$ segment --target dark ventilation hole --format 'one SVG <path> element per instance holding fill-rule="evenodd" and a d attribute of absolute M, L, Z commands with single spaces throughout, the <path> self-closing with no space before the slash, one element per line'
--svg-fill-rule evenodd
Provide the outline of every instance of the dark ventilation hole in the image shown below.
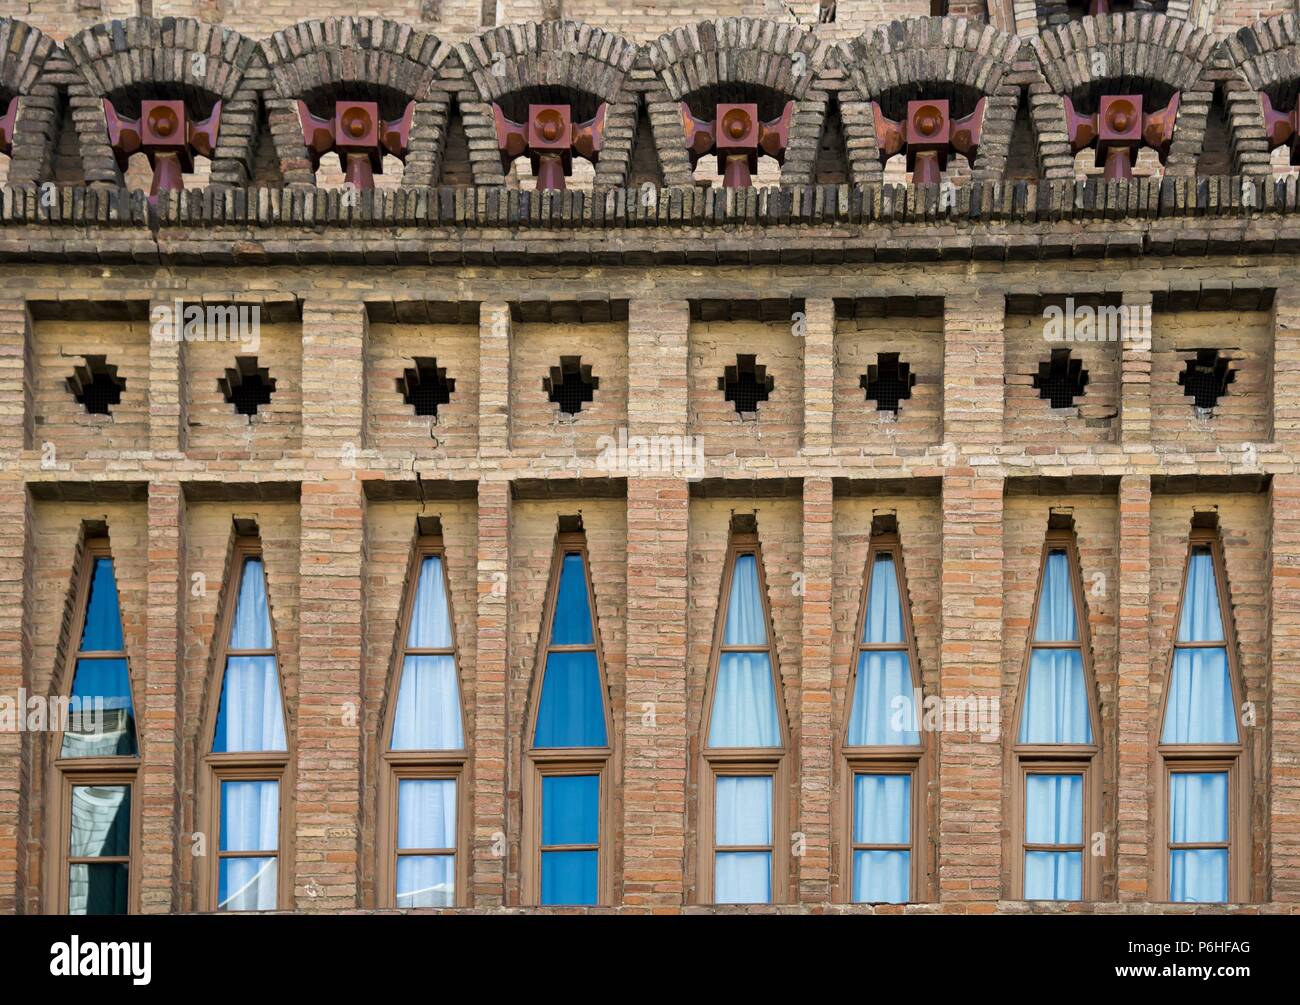
<path fill-rule="evenodd" d="M 599 378 L 592 376 L 591 365 L 582 365 L 580 356 L 562 356 L 558 367 L 551 367 L 549 377 L 543 379 L 543 386 L 550 401 L 558 404 L 561 412 L 575 415 L 581 411 L 583 403 L 593 401 L 595 391 L 599 385 Z"/>
<path fill-rule="evenodd" d="M 110 414 L 110 407 L 119 404 L 127 380 L 117 375 L 117 366 L 107 364 L 104 355 L 88 355 L 83 357 L 86 365 L 75 367 L 73 375 L 67 378 L 67 385 L 77 402 L 81 404 L 89 414 Z"/>
<path fill-rule="evenodd" d="M 874 400 L 878 410 L 898 413 L 901 401 L 911 397 L 911 388 L 915 385 L 916 379 L 907 362 L 900 362 L 899 353 L 883 353 L 878 354 L 878 364 L 869 365 L 867 373 L 860 378 L 860 386 L 865 389 L 867 400 Z"/>
<path fill-rule="evenodd" d="M 1197 349 L 1195 359 L 1188 359 L 1183 372 L 1178 375 L 1178 383 L 1184 387 L 1184 395 L 1193 397 L 1196 408 L 1208 410 L 1215 407 L 1219 398 L 1226 394 L 1228 385 L 1235 381 L 1236 371 L 1231 369 L 1229 358 L 1220 354 L 1217 349 Z"/>
<path fill-rule="evenodd" d="M 1040 391 L 1040 398 L 1049 400 L 1052 408 L 1072 408 L 1075 397 L 1083 397 L 1089 376 L 1080 359 L 1071 358 L 1071 349 L 1052 349 L 1050 360 L 1039 363 L 1039 373 L 1033 377 L 1033 386 Z"/>
<path fill-rule="evenodd" d="M 836 19 L 836 8 L 837 4 L 836 0 L 820 0 L 819 11 L 819 23 L 825 24 L 834 23 Z"/>
<path fill-rule="evenodd" d="M 404 376 L 396 381 L 397 389 L 403 396 L 405 402 L 413 407 L 416 415 L 425 416 L 436 416 L 439 405 L 448 404 L 455 387 L 455 380 L 446 378 L 446 368 L 437 366 L 436 358 L 414 357 L 415 367 L 404 370 Z"/>
<path fill-rule="evenodd" d="M 736 366 L 726 366 L 723 377 L 718 378 L 718 388 L 724 390 L 725 400 L 732 401 L 738 414 L 757 413 L 759 402 L 767 401 L 774 388 L 774 379 L 766 373 L 766 366 L 757 364 L 755 355 L 738 354 Z"/>
<path fill-rule="evenodd" d="M 226 368 L 225 377 L 218 379 L 218 385 L 226 400 L 235 406 L 236 413 L 255 417 L 260 406 L 268 405 L 276 388 L 276 380 L 269 377 L 268 369 L 264 367 L 259 368 L 256 355 L 236 358 L 236 368 Z"/>

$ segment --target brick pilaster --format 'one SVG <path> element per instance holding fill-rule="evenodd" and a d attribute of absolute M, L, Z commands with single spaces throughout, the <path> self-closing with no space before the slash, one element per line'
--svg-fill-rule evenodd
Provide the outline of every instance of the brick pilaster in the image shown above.
<path fill-rule="evenodd" d="M 804 853 L 799 860 L 799 903 L 824 903 L 830 899 L 830 861 L 833 820 L 831 796 L 833 770 L 834 724 L 832 718 L 832 591 L 833 499 L 832 482 L 829 478 L 805 479 L 803 489 L 803 558 L 802 637 L 799 746 L 799 811 L 795 827 L 803 834 Z"/>
<path fill-rule="evenodd" d="M 364 373 L 366 340 L 368 325 L 365 305 L 355 302 L 308 301 L 304 304 L 302 324 L 302 437 L 304 450 L 323 450 L 336 458 L 350 445 L 355 449 L 362 448 L 365 406 Z"/>
<path fill-rule="evenodd" d="M 1272 484 L 1272 563 L 1271 574 L 1272 642 L 1268 721 L 1272 733 L 1267 765 L 1270 799 L 1269 899 L 1282 902 L 1300 902 L 1300 528 L 1295 517 L 1300 510 L 1300 475 L 1275 475 Z"/>
<path fill-rule="evenodd" d="M 960 444 L 978 445 L 999 443 L 1003 435 L 1005 298 L 1003 294 L 978 292 L 968 297 L 946 299 L 944 310 L 944 383 L 943 424 L 945 441 Z"/>
<path fill-rule="evenodd" d="M 0 482 L 0 694 L 14 702 L 22 715 L 18 702 L 20 689 L 30 686 L 30 634 L 24 630 L 25 584 L 31 569 L 30 512 L 23 483 L 7 479 Z M 28 814 L 27 802 L 31 791 L 32 734 L 22 730 L 0 730 L 0 914 L 24 913 L 28 904 L 27 874 L 28 862 L 27 831 L 25 821 Z"/>
<path fill-rule="evenodd" d="M 1300 380 L 1300 292 L 1290 289 L 1280 289 L 1275 293 L 1274 308 L 1274 340 L 1272 365 L 1273 377 L 1273 438 L 1277 442 L 1292 446 L 1300 442 L 1300 394 L 1294 390 Z"/>
<path fill-rule="evenodd" d="M 478 620 L 472 761 L 472 858 L 470 883 L 473 907 L 492 907 L 504 904 L 505 877 L 507 753 L 506 718 L 508 639 L 508 592 L 510 509 L 510 487 L 508 481 L 479 482 L 478 507 Z"/>
<path fill-rule="evenodd" d="M 951 469 L 942 482 L 942 627 L 940 691 L 945 701 L 997 703 L 1001 700 L 1002 642 L 1003 482 L 998 478 L 978 476 L 968 469 Z M 944 902 L 990 902 L 999 898 L 1003 787 L 1002 737 L 945 729 L 939 733 L 938 894 Z"/>
<path fill-rule="evenodd" d="M 161 307 L 174 314 L 178 301 L 168 299 L 150 303 L 149 342 L 149 448 L 156 453 L 172 453 L 185 449 L 187 425 L 186 404 L 185 346 L 183 340 L 176 337 L 183 329 L 183 318 L 172 318 L 172 325 L 163 325 L 156 334 L 153 329 L 153 310 Z"/>
<path fill-rule="evenodd" d="M 1152 297 L 1150 293 L 1125 293 L 1121 304 L 1125 308 L 1120 334 L 1121 373 L 1120 402 L 1120 430 L 1124 444 L 1149 443 L 1151 438 L 1151 390 L 1152 350 L 1151 311 Z"/>
<path fill-rule="evenodd" d="M 509 451 L 510 435 L 509 403 L 510 399 L 510 352 L 512 321 L 509 304 L 499 302 L 480 304 L 479 390 L 479 451 L 481 457 L 501 457 Z"/>
<path fill-rule="evenodd" d="M 1150 745 L 1153 727 L 1149 686 L 1150 670 L 1151 512 L 1151 482 L 1148 476 L 1128 475 L 1121 478 L 1119 490 L 1119 670 L 1117 688 L 1118 755 L 1115 841 L 1118 875 L 1116 897 L 1122 902 L 1140 902 L 1149 899 L 1151 878 L 1152 801 Z"/>
<path fill-rule="evenodd" d="M 179 870 L 181 807 L 175 793 L 185 790 L 178 751 L 183 698 L 176 657 L 181 650 L 181 623 L 188 591 L 183 562 L 184 499 L 180 484 L 155 482 L 148 487 L 148 595 L 144 701 L 140 712 L 141 762 L 138 791 L 141 799 L 140 894 L 142 913 L 170 913 L 176 909 Z"/>
<path fill-rule="evenodd" d="M 31 440 L 30 382 L 25 379 L 30 338 L 30 317 L 23 299 L 0 299 L 0 460 L 14 459 Z"/>
<path fill-rule="evenodd" d="M 835 313 L 833 299 L 807 300 L 805 308 L 804 371 L 804 415 L 803 446 L 805 450 L 827 451 L 833 442 L 834 375 L 834 345 Z"/>

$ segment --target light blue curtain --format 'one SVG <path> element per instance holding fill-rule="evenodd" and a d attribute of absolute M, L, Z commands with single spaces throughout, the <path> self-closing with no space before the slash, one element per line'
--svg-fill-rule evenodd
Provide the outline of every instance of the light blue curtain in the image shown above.
<path fill-rule="evenodd" d="M 1022 714 L 1019 742 L 1049 744 L 1086 744 L 1092 742 L 1089 707 L 1086 695 L 1082 655 L 1079 650 L 1038 649 L 1031 652 L 1028 683 Z"/>
<path fill-rule="evenodd" d="M 131 818 L 130 787 L 125 785 L 73 786 L 71 797 L 71 829 L 69 857 L 125 856 L 130 854 Z M 75 915 L 114 915 L 128 913 L 129 867 L 123 863 L 82 863 L 69 865 L 69 913 Z"/>
<path fill-rule="evenodd" d="M 397 849 L 454 849 L 456 845 L 456 781 L 452 779 L 401 779 L 398 788 Z M 405 908 L 453 906 L 455 897 L 455 854 L 436 855 L 399 855 L 397 859 L 396 888 L 397 906 Z"/>
<path fill-rule="evenodd" d="M 562 564 L 560 580 L 552 623 L 551 645 L 592 645 L 594 640 L 585 569 L 582 554 L 565 554 Z"/>
<path fill-rule="evenodd" d="M 279 835 L 279 782 L 272 780 L 226 781 L 221 783 L 220 850 L 225 851 L 277 851 Z M 220 862 L 218 910 L 273 910 L 277 905 L 277 859 L 273 856 L 222 858 Z"/>
<path fill-rule="evenodd" d="M 80 647 L 81 653 L 98 652 L 120 652 L 124 650 L 123 636 L 113 562 L 112 558 L 100 557 L 94 560 L 91 585 L 87 601 L 87 609 Z"/>
<path fill-rule="evenodd" d="M 1177 772 L 1170 775 L 1170 844 L 1227 842 L 1229 833 L 1228 800 L 1229 788 L 1227 772 Z M 1228 876 L 1229 856 L 1227 848 L 1184 849 L 1170 848 L 1170 900 L 1176 902 L 1227 902 L 1229 887 Z"/>
<path fill-rule="evenodd" d="M 547 657 L 534 737 L 534 747 L 541 748 L 582 747 L 604 747 L 607 742 L 603 699 L 596 656 L 592 651 L 552 652 Z"/>
<path fill-rule="evenodd" d="M 1194 548 L 1190 557 L 1178 635 L 1178 642 L 1204 642 L 1225 641 L 1215 572 L 1211 551 L 1207 548 Z"/>
<path fill-rule="evenodd" d="M 714 898 L 716 903 L 770 903 L 772 890 L 772 851 L 729 852 L 722 850 L 729 846 L 771 846 L 773 841 L 773 776 L 717 776 L 715 791 L 715 883 Z"/>
<path fill-rule="evenodd" d="M 547 851 L 547 847 L 570 845 L 597 845 L 599 841 L 599 775 L 547 775 L 542 778 L 541 901 L 542 905 L 594 905 L 598 899 L 598 851 L 594 849 Z"/>
<path fill-rule="evenodd" d="M 441 558 L 437 556 L 426 556 L 421 562 L 412 614 L 406 646 L 412 649 L 449 648 L 453 647 L 453 636 Z"/>
<path fill-rule="evenodd" d="M 1078 641 L 1078 628 L 1076 619 L 1068 557 L 1066 551 L 1049 551 L 1041 591 L 1035 631 L 1035 642 L 1049 642 Z"/>
<path fill-rule="evenodd" d="M 764 652 L 722 652 L 720 656 L 709 733 L 709 747 L 779 747 L 781 743 L 773 677 L 769 653 Z"/>
<path fill-rule="evenodd" d="M 909 655 L 905 650 L 896 652 L 886 651 L 865 651 L 860 653 L 846 743 L 850 746 L 893 745 L 915 745 L 919 743 L 919 712 L 914 697 Z"/>
<path fill-rule="evenodd" d="M 756 556 L 752 554 L 742 554 L 736 557 L 722 644 L 728 646 L 765 645 L 767 641 L 767 632 L 760 594 Z"/>
<path fill-rule="evenodd" d="M 404 658 L 397 704 L 394 717 L 392 743 L 392 750 L 463 750 L 464 742 L 455 659 L 449 655 L 411 655 Z"/>
<path fill-rule="evenodd" d="M 1025 843 L 1049 845 L 1083 844 L 1083 775 L 1029 774 L 1025 783 Z M 1082 852 L 1031 850 L 1025 852 L 1024 895 L 1026 899 L 1059 900 L 1079 900 L 1082 896 Z"/>
<path fill-rule="evenodd" d="M 277 661 L 274 656 L 229 656 L 226 663 L 213 747 L 213 752 L 283 751 L 287 749 Z M 263 565 L 260 559 L 250 558 L 245 561 L 230 643 L 231 650 L 264 649 L 273 647 Z"/>
<path fill-rule="evenodd" d="M 124 645 L 113 560 L 105 557 L 95 559 L 80 647 L 81 658 L 77 659 L 74 668 L 68 719 L 65 729 L 61 751 L 62 757 L 129 756 L 137 753 L 128 664 L 124 659 L 83 658 L 89 652 L 123 652 Z"/>
<path fill-rule="evenodd" d="M 893 557 L 889 554 L 878 554 L 873 561 L 869 595 L 862 642 L 868 644 L 904 643 L 905 639 L 901 596 Z"/>
<path fill-rule="evenodd" d="M 854 779 L 853 843 L 858 844 L 910 844 L 911 776 L 902 774 L 856 774 Z M 906 850 L 878 849 L 855 849 L 853 853 L 853 898 L 856 903 L 906 903 L 910 898 L 910 852 Z"/>
<path fill-rule="evenodd" d="M 1161 742 L 1169 744 L 1200 743 L 1236 743 L 1238 738 L 1236 718 L 1226 650 L 1218 648 L 1175 649 L 1173 669 Z"/>

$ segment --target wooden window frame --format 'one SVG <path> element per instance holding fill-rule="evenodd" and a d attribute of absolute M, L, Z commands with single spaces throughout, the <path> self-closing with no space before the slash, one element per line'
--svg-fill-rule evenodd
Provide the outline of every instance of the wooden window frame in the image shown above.
<path fill-rule="evenodd" d="M 47 900 L 57 912 L 66 914 L 69 909 L 69 882 L 72 785 L 131 785 L 131 832 L 129 841 L 127 914 L 139 911 L 140 814 L 138 778 L 141 759 L 140 720 L 137 713 L 134 726 L 137 753 L 133 755 L 113 755 L 90 757 L 63 757 L 62 750 L 65 730 L 53 728 L 55 724 L 49 721 L 51 747 L 48 792 L 59 794 L 51 813 L 47 831 L 54 854 L 49 856 L 45 886 Z M 70 699 L 81 649 L 96 561 L 103 558 L 113 560 L 108 536 L 88 537 L 83 543 L 73 594 L 73 618 L 61 669 L 59 695 L 60 699 Z M 133 711 L 141 708 L 126 649 L 119 652 L 93 651 L 96 658 L 123 660 L 126 664 Z M 119 589 L 116 600 L 120 620 L 121 606 Z M 117 566 L 114 560 L 114 579 L 117 583 Z"/>
<path fill-rule="evenodd" d="M 612 796 L 608 788 L 615 773 L 615 736 L 592 571 L 585 532 L 561 530 L 556 535 L 538 639 L 530 697 L 521 746 L 523 750 L 523 781 L 521 795 L 523 837 L 520 876 L 521 899 L 524 905 L 540 906 L 541 892 L 542 777 L 557 774 L 600 775 L 598 833 L 597 906 L 611 905 L 614 898 L 612 867 L 613 839 L 611 824 Z M 594 650 L 605 722 L 606 744 L 602 747 L 538 748 L 534 745 L 536 725 L 549 653 Z M 591 645 L 550 645 L 564 559 L 573 553 L 582 557 L 593 640 Z"/>
<path fill-rule="evenodd" d="M 1169 903 L 1171 858 L 1169 777 L 1175 773 L 1228 772 L 1228 887 L 1226 903 L 1247 902 L 1251 895 L 1250 878 L 1251 856 L 1249 790 L 1249 758 L 1247 754 L 1247 733 L 1240 714 L 1244 697 L 1244 684 L 1240 669 L 1237 634 L 1230 598 L 1222 539 L 1216 528 L 1194 527 L 1189 536 L 1172 631 L 1173 640 L 1166 666 L 1165 684 L 1155 726 L 1154 747 L 1160 784 L 1156 797 L 1158 856 L 1154 900 Z M 1225 648 L 1227 655 L 1228 672 L 1238 739 L 1234 744 L 1168 744 L 1161 741 L 1178 649 Z M 1192 557 L 1198 549 L 1208 549 L 1212 560 L 1224 638 L 1221 643 L 1180 643 L 1178 639 Z"/>
<path fill-rule="evenodd" d="M 456 805 L 453 907 L 468 906 L 469 860 L 469 800 L 466 792 L 467 724 L 453 599 L 444 543 L 440 535 L 421 535 L 416 538 L 407 570 L 395 644 L 389 670 L 386 709 L 380 735 L 381 743 L 378 814 L 381 826 L 377 900 L 380 907 L 397 908 L 396 867 L 399 857 L 421 853 L 415 849 L 397 849 L 400 781 L 413 780 L 453 780 L 456 784 Z M 463 746 L 458 750 L 392 750 L 392 739 L 405 659 L 409 655 L 450 655 L 454 662 Z M 424 560 L 433 556 L 440 559 L 452 644 L 450 648 L 408 648 L 409 629 L 414 613 L 420 573 Z M 440 908 L 404 908 L 404 910 L 436 910 Z"/>
<path fill-rule="evenodd" d="M 854 851 L 895 846 L 859 845 L 854 839 L 856 775 L 863 774 L 908 774 L 911 778 L 909 816 L 910 858 L 908 903 L 926 902 L 930 893 L 926 788 L 931 745 L 924 725 L 924 707 L 919 704 L 913 709 L 920 739 L 917 745 L 852 746 L 847 743 L 861 654 L 870 651 L 907 651 L 914 695 L 924 695 L 911 610 L 911 604 L 900 535 L 895 531 L 872 535 L 862 575 L 862 586 L 844 708 L 844 719 L 838 737 L 843 788 L 839 802 L 840 880 L 836 889 L 838 902 L 853 903 L 853 871 Z M 870 602 L 870 592 L 877 556 L 890 554 L 899 591 L 904 638 L 900 643 L 863 643 Z"/>
<path fill-rule="evenodd" d="M 1073 529 L 1048 528 L 1040 554 L 1038 576 L 1030 613 L 1025 649 L 1012 721 L 1011 764 L 1011 808 L 1014 832 L 1011 877 L 1012 899 L 1024 900 L 1025 852 L 1041 847 L 1026 842 L 1025 775 L 1031 773 L 1084 775 L 1083 813 L 1083 854 L 1080 903 L 1101 900 L 1102 857 L 1092 854 L 1092 836 L 1099 830 L 1103 814 L 1100 779 L 1102 747 L 1101 720 L 1094 674 L 1090 629 L 1083 597 L 1083 582 L 1076 533 Z M 1033 652 L 1037 649 L 1080 650 L 1084 691 L 1087 703 L 1092 740 L 1091 744 L 1032 744 L 1019 742 Z M 1055 551 L 1066 551 L 1078 638 L 1076 642 L 1035 642 L 1035 636 L 1049 556 Z M 1071 901 L 1047 901 L 1066 904 Z"/>
<path fill-rule="evenodd" d="M 724 560 L 700 733 L 701 767 L 699 798 L 700 867 L 697 882 L 699 903 L 714 904 L 715 857 L 719 847 L 714 842 L 716 781 L 719 776 L 769 775 L 773 778 L 771 904 L 783 904 L 791 899 L 789 839 L 790 830 L 789 763 L 790 740 L 761 545 L 757 532 L 732 532 Z M 780 738 L 780 747 L 709 747 L 709 737 L 722 652 L 768 652 Z M 747 554 L 755 557 L 758 586 L 767 638 L 767 645 L 722 646 L 737 560 Z"/>
<path fill-rule="evenodd" d="M 294 855 L 291 809 L 294 801 L 286 797 L 293 784 L 296 747 L 284 685 L 284 672 L 270 591 L 270 579 L 260 539 L 239 537 L 232 550 L 214 648 L 214 661 L 202 736 L 200 788 L 196 802 L 202 815 L 198 831 L 206 836 L 208 853 L 197 872 L 197 896 L 200 910 L 218 912 L 220 858 L 230 857 L 220 851 L 221 795 L 223 781 L 275 781 L 279 783 L 278 846 L 273 853 L 277 860 L 277 910 L 291 909 L 293 885 L 290 873 Z M 212 748 L 228 660 L 230 656 L 269 655 L 275 658 L 287 750 L 213 753 Z M 248 559 L 261 559 L 267 592 L 267 615 L 271 630 L 271 650 L 230 650 L 229 641 Z M 266 851 L 248 857 L 272 857 Z M 257 913 L 230 911 L 221 913 Z"/>

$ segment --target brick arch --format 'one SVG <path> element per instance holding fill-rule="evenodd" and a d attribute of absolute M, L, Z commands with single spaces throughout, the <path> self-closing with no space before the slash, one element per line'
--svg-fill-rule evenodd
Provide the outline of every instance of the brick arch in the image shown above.
<path fill-rule="evenodd" d="M 1182 94 L 1166 171 L 1167 176 L 1193 176 L 1213 95 L 1213 85 L 1206 75 L 1215 45 L 1213 37 L 1183 19 L 1160 14 L 1128 13 L 1086 18 L 1045 31 L 1031 40 L 1051 95 L 1091 101 L 1103 86 L 1159 95 L 1161 100 L 1176 91 Z M 1064 134 L 1065 126 L 1062 101 L 1036 102 L 1031 110 L 1038 135 Z M 1054 163 L 1047 177 L 1073 177 L 1072 159 L 1068 169 Z"/>
<path fill-rule="evenodd" d="M 1224 86 L 1229 138 L 1235 164 L 1242 174 L 1267 176 L 1271 173 L 1270 158 L 1258 92 L 1267 92 L 1275 107 L 1289 111 L 1300 103 L 1300 14 L 1289 12 L 1253 23 L 1220 41 L 1216 56 L 1231 67 L 1232 79 Z"/>
<path fill-rule="evenodd" d="M 308 157 L 296 102 L 331 96 L 380 101 L 382 115 L 399 113 L 408 101 L 416 101 L 402 187 L 427 187 L 435 184 L 444 146 L 449 100 L 447 92 L 432 86 L 453 48 L 435 36 L 381 17 L 346 16 L 303 21 L 275 33 L 261 44 L 270 80 L 264 97 L 270 133 L 284 182 L 292 186 L 314 187 L 315 180 Z"/>
<path fill-rule="evenodd" d="M 61 52 L 53 41 L 37 29 L 23 22 L 9 18 L 0 18 L 0 98 L 6 103 L 13 97 L 20 97 L 8 178 L 10 185 L 39 183 L 49 177 L 59 120 L 60 102 L 58 87 L 46 70 L 47 62 L 61 62 Z"/>
<path fill-rule="evenodd" d="M 606 103 L 605 145 L 595 169 L 596 187 L 617 187 L 626 183 L 637 124 L 638 94 L 627 84 L 638 53 L 637 45 L 624 37 L 581 22 L 562 19 L 504 26 L 483 32 L 458 45 L 457 50 L 467 81 L 459 103 L 466 127 L 471 134 L 494 136 L 491 103 L 500 102 L 511 116 L 520 119 L 527 113 L 519 107 L 531 100 L 542 103 L 574 101 L 576 118 L 589 118 L 601 102 Z M 476 185 L 503 185 L 506 177 L 494 149 L 471 149 L 471 167 Z"/>
<path fill-rule="evenodd" d="M 67 86 L 87 184 L 120 186 L 123 182 L 108 141 L 102 106 L 103 97 L 137 99 L 149 88 L 209 106 L 218 99 L 224 104 L 211 175 L 213 185 L 246 185 L 250 177 L 258 106 L 255 67 L 260 61 L 258 43 L 231 30 L 187 18 L 134 18 L 95 25 L 69 38 L 63 46 L 76 75 Z"/>
<path fill-rule="evenodd" d="M 919 96 L 956 98 L 954 113 L 964 115 L 980 96 L 986 99 L 983 135 L 971 176 L 978 181 L 1003 178 L 1021 90 L 1039 81 L 1036 74 L 1016 65 L 1024 47 L 1020 39 L 993 26 L 960 18 L 922 17 L 883 26 L 839 46 L 839 58 L 862 101 L 884 100 L 888 105 Z M 866 176 L 854 180 L 880 180 L 881 170 L 873 118 L 869 110 L 853 119 L 854 134 L 845 126 L 849 146 L 860 145 L 864 152 L 860 165 Z M 886 113 L 897 118 L 904 109 L 886 107 Z"/>
<path fill-rule="evenodd" d="M 781 184 L 810 184 L 826 113 L 827 95 L 818 85 L 820 58 L 817 36 L 795 24 L 745 17 L 734 17 L 701 22 L 666 33 L 646 47 L 655 79 L 646 99 L 666 185 L 692 185 L 693 179 L 681 124 L 680 103 L 705 94 L 736 97 L 757 89 L 767 94 L 780 96 L 796 102 Z"/>

